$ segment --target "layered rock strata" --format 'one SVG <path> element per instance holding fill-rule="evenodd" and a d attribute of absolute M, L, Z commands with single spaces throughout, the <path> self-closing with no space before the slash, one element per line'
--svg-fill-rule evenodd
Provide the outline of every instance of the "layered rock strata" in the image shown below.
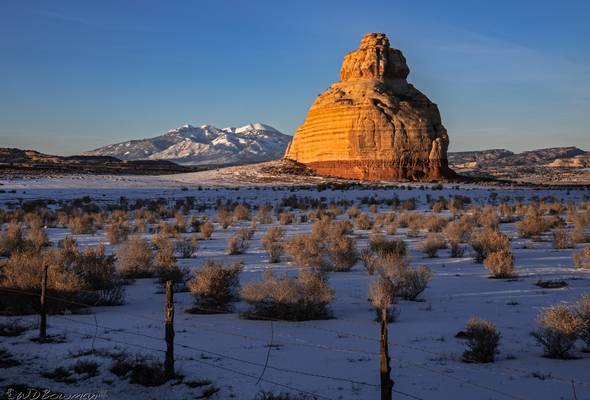
<path fill-rule="evenodd" d="M 382 33 L 369 33 L 362 38 L 359 49 L 346 55 L 342 64 L 340 81 L 334 84 L 319 96 L 311 107 L 303 124 L 299 127 L 286 151 L 285 158 L 304 163 L 320 175 L 347 178 L 373 180 L 434 180 L 454 176 L 453 171 L 448 168 L 447 157 L 448 137 L 436 105 L 406 80 L 410 71 L 400 50 L 390 48 L 388 38 Z"/>

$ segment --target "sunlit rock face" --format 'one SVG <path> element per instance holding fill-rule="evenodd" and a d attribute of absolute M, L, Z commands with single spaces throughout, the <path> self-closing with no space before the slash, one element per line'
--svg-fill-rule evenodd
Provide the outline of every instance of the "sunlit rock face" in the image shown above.
<path fill-rule="evenodd" d="M 347 54 L 342 64 L 340 81 L 335 83 L 318 97 L 310 109 L 303 124 L 299 127 L 285 153 L 285 157 L 305 164 L 321 175 L 346 178 L 373 180 L 434 180 L 451 177 L 455 174 L 448 167 L 447 159 L 448 137 L 436 105 L 406 80 L 410 70 L 401 51 L 390 47 L 388 38 L 384 34 L 370 33 L 362 38 L 359 49 Z"/>

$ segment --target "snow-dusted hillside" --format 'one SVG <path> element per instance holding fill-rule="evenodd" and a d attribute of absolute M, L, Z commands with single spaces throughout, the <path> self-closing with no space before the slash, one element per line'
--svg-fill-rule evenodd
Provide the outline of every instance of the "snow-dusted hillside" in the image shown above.
<path fill-rule="evenodd" d="M 291 138 L 275 129 L 262 123 L 254 123 L 237 128 L 230 127 L 222 129 L 209 125 L 204 125 L 197 127 L 190 125 L 185 125 L 153 138 L 129 141 L 110 145 L 86 152 L 85 155 L 92 155 L 113 156 L 123 160 L 158 159 L 168 160 L 187 165 L 230 164 L 241 164 L 268 161 L 281 158 Z"/>

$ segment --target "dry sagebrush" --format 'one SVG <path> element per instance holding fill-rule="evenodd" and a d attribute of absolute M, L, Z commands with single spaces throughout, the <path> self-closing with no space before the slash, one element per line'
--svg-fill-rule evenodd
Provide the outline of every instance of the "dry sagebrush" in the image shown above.
<path fill-rule="evenodd" d="M 117 270 L 125 279 L 133 279 L 151 277 L 154 275 L 153 251 L 151 245 L 145 240 L 139 237 L 132 237 L 121 245 L 116 253 L 116 264 Z"/>
<path fill-rule="evenodd" d="M 468 322 L 466 328 L 465 335 L 467 342 L 468 349 L 463 354 L 463 359 L 465 362 L 486 363 L 494 362 L 501 334 L 498 333 L 494 324 L 489 321 L 473 317 Z"/>
<path fill-rule="evenodd" d="M 231 311 L 231 303 L 237 300 L 240 287 L 239 276 L 242 269 L 242 264 L 238 262 L 227 266 L 209 260 L 204 263 L 203 268 L 194 271 L 194 277 L 188 284 L 190 290 L 197 304 L 197 310 L 205 313 L 216 312 L 226 312 Z"/>
<path fill-rule="evenodd" d="M 250 306 L 250 310 L 244 315 L 248 318 L 276 319 L 298 321 L 330 318 L 329 304 L 334 300 L 334 291 L 329 287 L 325 278 L 322 274 L 309 270 L 299 270 L 298 277 L 276 276 L 269 269 L 263 276 L 262 281 L 247 283 L 241 291 L 241 296 Z"/>
<path fill-rule="evenodd" d="M 422 242 L 420 246 L 421 251 L 426 252 L 427 256 L 431 258 L 436 257 L 438 250 L 446 248 L 446 243 L 443 236 L 441 234 L 433 233 L 429 233 L 426 237 Z"/>
<path fill-rule="evenodd" d="M 199 229 L 200 235 L 202 240 L 209 240 L 211 239 L 214 228 L 213 224 L 209 221 L 204 221 L 206 222 L 201 223 L 199 227 Z"/>
<path fill-rule="evenodd" d="M 556 305 L 542 311 L 539 315 L 537 321 L 539 325 L 538 331 L 532 332 L 533 336 L 544 349 L 545 355 L 550 358 L 565 359 L 571 357 L 571 351 L 574 347 L 580 331 L 584 324 L 567 305 Z"/>
<path fill-rule="evenodd" d="M 590 269 L 590 247 L 586 247 L 581 250 L 573 253 L 573 259 L 575 268 L 580 269 Z"/>
<path fill-rule="evenodd" d="M 282 228 L 274 226 L 269 228 L 266 232 L 261 238 L 261 243 L 263 248 L 267 254 L 269 258 L 269 263 L 275 263 L 279 262 L 283 252 L 284 231 Z"/>

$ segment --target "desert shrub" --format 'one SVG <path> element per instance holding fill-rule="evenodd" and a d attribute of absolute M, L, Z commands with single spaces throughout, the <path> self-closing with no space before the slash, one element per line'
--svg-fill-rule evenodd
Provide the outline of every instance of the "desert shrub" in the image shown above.
<path fill-rule="evenodd" d="M 476 262 L 483 262 L 488 255 L 499 250 L 506 249 L 510 247 L 509 237 L 495 229 L 482 229 L 484 230 L 479 230 L 472 233 L 469 242 L 475 253 L 475 258 Z"/>
<path fill-rule="evenodd" d="M 175 214 L 173 226 L 174 233 L 177 234 L 185 233 L 187 230 L 187 224 L 185 216 L 181 213 L 175 213 Z"/>
<path fill-rule="evenodd" d="M 96 361 L 88 360 L 80 360 L 75 363 L 73 367 L 74 372 L 80 375 L 84 375 L 87 377 L 93 377 L 98 376 L 100 372 L 99 369 L 99 365 Z"/>
<path fill-rule="evenodd" d="M 580 322 L 579 336 L 585 344 L 586 348 L 585 351 L 590 351 L 590 295 L 585 294 L 576 302 L 574 310 L 576 315 Z"/>
<path fill-rule="evenodd" d="M 159 360 L 151 357 L 139 356 L 131 357 L 126 354 L 122 354 L 114 359 L 110 369 L 113 374 L 124 379 L 129 378 L 129 383 L 137 384 L 148 387 L 160 386 L 167 382 L 168 378 L 166 375 L 163 363 Z"/>
<path fill-rule="evenodd" d="M 68 227 L 72 234 L 92 234 L 96 232 L 95 220 L 92 215 L 83 212 L 68 218 L 66 223 Z"/>
<path fill-rule="evenodd" d="M 182 238 L 176 241 L 175 246 L 177 251 L 180 255 L 181 258 L 193 258 L 194 254 L 198 248 L 198 239 L 196 234 L 192 234 L 190 237 Z"/>
<path fill-rule="evenodd" d="M 265 318 L 298 321 L 330 318 L 329 304 L 333 301 L 334 292 L 328 285 L 324 275 L 314 271 L 301 269 L 297 278 L 284 275 L 277 278 L 269 269 L 263 276 L 262 281 L 256 282 L 252 281 L 246 284 L 241 291 L 241 297 L 251 306 L 245 315 L 249 319 Z"/>
<path fill-rule="evenodd" d="M 159 236 L 168 238 L 173 237 L 177 235 L 173 225 L 165 221 L 163 221 L 158 224 L 158 228 L 157 231 Z"/>
<path fill-rule="evenodd" d="M 257 220 L 262 224 L 272 224 L 273 220 L 271 210 L 272 212 L 272 207 L 267 205 L 263 206 L 262 206 L 258 209 L 257 216 Z"/>
<path fill-rule="evenodd" d="M 550 219 L 543 216 L 543 211 L 538 207 L 531 205 L 528 209 L 526 216 L 523 220 L 516 223 L 517 233 L 524 238 L 537 238 L 551 228 L 552 223 Z"/>
<path fill-rule="evenodd" d="M 195 215 L 191 215 L 189 222 L 189 224 L 191 228 L 191 232 L 198 232 L 200 228 L 201 222 L 201 220 Z"/>
<path fill-rule="evenodd" d="M 378 256 L 373 253 L 369 248 L 365 248 L 360 251 L 359 257 L 361 260 L 365 269 L 369 275 L 373 275 L 376 271 L 377 268 Z"/>
<path fill-rule="evenodd" d="M 446 248 L 446 244 L 444 239 L 442 235 L 434 233 L 429 233 L 426 237 L 421 244 L 421 250 L 426 253 L 430 257 L 436 257 L 438 250 Z"/>
<path fill-rule="evenodd" d="M 494 278 L 507 278 L 514 277 L 516 274 L 514 266 L 514 259 L 512 251 L 510 247 L 508 247 L 492 252 L 485 258 L 484 263 L 485 267 L 491 272 Z"/>
<path fill-rule="evenodd" d="M 473 317 L 468 322 L 466 326 L 465 336 L 467 340 L 467 345 L 468 349 L 463 353 L 463 360 L 467 362 L 484 363 L 494 362 L 501 334 L 497 332 L 495 325 L 488 321 Z"/>
<path fill-rule="evenodd" d="M 378 320 L 383 320 L 384 317 L 387 322 L 394 322 L 396 317 L 395 300 L 395 289 L 391 281 L 382 277 L 370 284 L 369 291 L 369 296 L 372 304 L 375 308 Z"/>
<path fill-rule="evenodd" d="M 321 216 L 315 220 L 312 226 L 311 234 L 316 240 L 320 241 L 324 241 L 329 234 L 332 228 L 332 221 L 331 217 L 327 216 Z"/>
<path fill-rule="evenodd" d="M 385 230 L 386 234 L 391 235 L 395 235 L 397 231 L 398 227 L 398 224 L 394 222 L 390 223 L 389 223 L 385 226 Z"/>
<path fill-rule="evenodd" d="M 407 228 L 412 220 L 415 219 L 417 214 L 414 212 L 401 212 L 398 216 L 397 220 L 399 227 L 403 228 Z"/>
<path fill-rule="evenodd" d="M 572 240 L 576 243 L 583 243 L 589 241 L 589 236 L 585 233 L 587 222 L 588 224 L 588 218 L 583 216 L 579 214 L 575 214 L 573 218 L 574 228 L 572 232 Z"/>
<path fill-rule="evenodd" d="M 283 251 L 284 230 L 279 227 L 270 227 L 266 232 L 261 238 L 261 243 L 263 248 L 268 255 L 270 263 L 275 263 L 279 262 Z"/>
<path fill-rule="evenodd" d="M 433 275 L 431 269 L 425 266 L 421 266 L 416 268 L 410 266 L 406 256 L 388 255 L 378 259 L 376 269 L 381 277 L 390 281 L 394 290 L 394 297 L 399 297 L 408 300 L 414 301 L 425 290 Z"/>
<path fill-rule="evenodd" d="M 230 303 L 237 300 L 240 286 L 239 281 L 239 275 L 242 269 L 242 263 L 235 263 L 227 267 L 221 264 L 208 260 L 200 270 L 194 271 L 194 277 L 189 283 L 189 288 L 197 304 L 197 309 L 201 309 L 204 313 L 211 312 L 226 312 L 232 309 Z"/>
<path fill-rule="evenodd" d="M 60 259 L 58 249 L 49 249 L 43 252 L 23 251 L 13 252 L 8 259 L 0 262 L 0 287 L 17 291 L 40 293 L 44 265 L 48 265 L 48 295 L 52 297 L 48 302 L 49 313 L 61 312 L 65 309 L 78 308 L 67 301 L 73 301 L 85 285 L 81 278 L 72 271 L 65 268 L 59 261 Z M 0 291 L 0 308 L 3 313 L 14 314 L 28 314 L 39 310 L 39 301 L 37 297 L 25 294 L 21 295 L 17 293 Z M 57 298 L 65 301 L 53 300 Z"/>
<path fill-rule="evenodd" d="M 415 198 L 412 197 L 412 198 L 407 199 L 402 201 L 400 204 L 400 209 L 405 210 L 411 211 L 416 209 L 417 202 Z"/>
<path fill-rule="evenodd" d="M 83 280 L 84 289 L 92 291 L 93 293 L 84 292 L 83 297 L 87 303 L 95 305 L 119 305 L 124 303 L 125 295 L 125 289 L 115 266 L 115 257 L 111 255 L 106 254 L 104 245 L 101 244 L 95 247 L 89 246 L 85 248 L 77 254 L 75 261 L 71 267 L 74 273 Z"/>
<path fill-rule="evenodd" d="M 533 336 L 544 349 L 545 355 L 550 358 L 555 358 L 562 359 L 571 357 L 570 351 L 574 348 L 580 330 L 582 326 L 581 321 L 567 305 L 556 305 L 542 311 L 539 315 L 537 321 L 540 326 L 537 331 L 532 333 Z"/>
<path fill-rule="evenodd" d="M 453 221 L 446 226 L 444 230 L 451 252 L 451 257 L 460 257 L 464 254 L 460 244 L 466 241 L 468 236 L 469 226 L 459 221 Z"/>
<path fill-rule="evenodd" d="M 248 207 L 242 204 L 239 204 L 234 208 L 233 215 L 234 218 L 239 221 L 246 221 L 250 220 L 251 216 L 250 215 L 250 211 Z"/>
<path fill-rule="evenodd" d="M 116 253 L 116 265 L 118 273 L 125 279 L 131 279 L 151 277 L 154 275 L 153 252 L 150 244 L 145 240 L 134 236 L 122 244 Z"/>
<path fill-rule="evenodd" d="M 303 234 L 290 237 L 285 244 L 285 253 L 290 256 L 295 264 L 300 267 L 321 267 L 323 264 L 321 246 L 317 239 L 312 234 Z"/>
<path fill-rule="evenodd" d="M 448 219 L 444 217 L 435 215 L 428 215 L 426 216 L 422 216 L 416 219 L 417 224 L 418 223 L 419 227 L 425 229 L 429 232 L 442 232 L 448 223 Z"/>
<path fill-rule="evenodd" d="M 177 260 L 175 254 L 175 246 L 173 241 L 168 237 L 159 233 L 158 235 L 153 236 L 153 245 L 155 249 L 154 260 L 154 265 L 157 267 L 164 267 L 170 265 L 175 264 Z"/>
<path fill-rule="evenodd" d="M 58 249 L 59 259 L 62 264 L 67 268 L 71 266 L 75 261 L 79 251 L 76 240 L 70 236 L 66 236 L 65 238 L 58 241 Z"/>
<path fill-rule="evenodd" d="M 565 249 L 573 247 L 573 243 L 566 231 L 563 227 L 558 227 L 553 230 L 553 247 L 556 249 Z"/>
<path fill-rule="evenodd" d="M 335 216 L 339 215 L 343 213 L 343 210 L 337 205 L 333 203 L 331 203 L 328 208 L 328 212 Z"/>
<path fill-rule="evenodd" d="M 374 234 L 370 237 L 369 248 L 370 250 L 378 255 L 378 256 L 383 257 L 389 255 L 405 256 L 407 251 L 405 242 L 401 239 L 396 239 L 396 238 L 389 240 L 380 234 Z"/>
<path fill-rule="evenodd" d="M 39 224 L 35 224 L 30 226 L 27 232 L 26 239 L 26 243 L 27 247 L 35 251 L 39 252 L 45 247 L 49 245 L 49 241 L 46 232 Z"/>
<path fill-rule="evenodd" d="M 125 222 L 113 222 L 107 226 L 105 231 L 108 241 L 112 244 L 118 244 L 126 240 L 127 240 L 130 230 L 129 225 Z"/>
<path fill-rule="evenodd" d="M 249 227 L 243 227 L 239 229 L 236 233 L 240 238 L 247 241 L 252 239 L 256 231 L 256 226 L 254 223 L 254 225 L 248 228 Z"/>
<path fill-rule="evenodd" d="M 355 218 L 354 223 L 356 228 L 360 230 L 368 230 L 372 228 L 373 224 L 372 220 L 365 214 L 363 213 L 359 213 Z"/>
<path fill-rule="evenodd" d="M 330 259 L 331 269 L 338 272 L 350 271 L 356 263 L 358 259 L 358 254 L 356 248 L 356 242 L 353 238 L 342 233 L 342 231 L 334 231 L 328 236 L 326 246 L 326 251 L 329 258 Z"/>
<path fill-rule="evenodd" d="M 279 223 L 282 225 L 289 225 L 294 223 L 295 221 L 295 216 L 293 213 L 285 212 L 281 212 L 278 217 Z"/>
<path fill-rule="evenodd" d="M 585 248 L 579 251 L 573 253 L 573 259 L 575 268 L 580 269 L 590 269 L 590 247 L 585 247 Z"/>
<path fill-rule="evenodd" d="M 498 210 L 499 216 L 501 221 L 505 223 L 512 222 L 514 221 L 514 208 L 510 205 L 505 202 L 503 202 L 498 206 Z"/>
<path fill-rule="evenodd" d="M 351 219 L 355 219 L 361 212 L 356 206 L 351 206 L 346 212 L 347 216 Z"/>
<path fill-rule="evenodd" d="M 431 209 L 434 213 L 441 213 L 443 210 L 447 209 L 447 201 L 444 199 L 442 199 L 437 201 L 432 204 Z"/>
<path fill-rule="evenodd" d="M 478 217 L 478 224 L 486 228 L 497 229 L 500 222 L 500 218 L 497 213 L 495 207 L 486 206 L 481 212 Z"/>
<path fill-rule="evenodd" d="M 237 255 L 242 254 L 248 249 L 249 245 L 249 241 L 242 236 L 244 235 L 234 234 L 228 238 L 227 247 L 227 255 Z"/>
<path fill-rule="evenodd" d="M 188 278 L 188 272 L 176 264 L 172 264 L 164 267 L 161 266 L 156 269 L 158 280 L 159 283 L 163 286 L 166 282 L 171 281 L 174 286 L 174 290 L 179 292 L 182 291 L 186 291 L 186 282 Z"/>
<path fill-rule="evenodd" d="M 15 220 L 12 220 L 8 225 L 6 229 L 0 232 L 0 256 L 9 256 L 12 252 L 21 251 L 25 249 L 26 243 L 24 237 L 24 230 L 22 224 Z"/>
<path fill-rule="evenodd" d="M 173 242 L 169 238 L 158 235 L 154 239 L 154 245 L 156 246 L 156 250 L 154 260 L 155 271 L 159 281 L 162 284 L 168 281 L 172 281 L 175 286 L 175 290 L 184 290 L 184 286 L 187 276 L 187 272 L 180 268 L 177 264 L 177 259 L 175 255 L 175 247 Z"/>
<path fill-rule="evenodd" d="M 227 229 L 228 227 L 233 225 L 234 221 L 234 218 L 232 214 L 227 209 L 223 208 L 219 208 L 217 214 L 217 218 L 219 223 L 223 229 Z"/>
<path fill-rule="evenodd" d="M 210 221 L 206 221 L 201 224 L 200 225 L 199 230 L 201 237 L 201 239 L 206 240 L 210 240 L 214 229 L 213 225 Z"/>

